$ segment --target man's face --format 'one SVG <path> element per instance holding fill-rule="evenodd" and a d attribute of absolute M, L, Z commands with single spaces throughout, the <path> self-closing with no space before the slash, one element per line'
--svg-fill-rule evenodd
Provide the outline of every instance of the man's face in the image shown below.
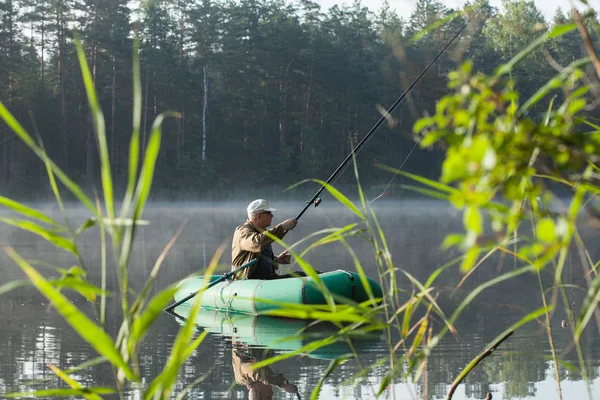
<path fill-rule="evenodd" d="M 273 215 L 271 212 L 267 211 L 262 211 L 257 214 L 257 224 L 256 222 L 257 227 L 264 229 L 271 225 Z"/>

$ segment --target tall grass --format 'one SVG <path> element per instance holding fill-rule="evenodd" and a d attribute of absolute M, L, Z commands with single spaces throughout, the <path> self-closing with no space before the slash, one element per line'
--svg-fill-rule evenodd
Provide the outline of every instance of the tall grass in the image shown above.
<path fill-rule="evenodd" d="M 129 392 L 136 392 L 135 397 L 152 398 L 169 398 L 180 367 L 206 335 L 193 338 L 193 318 L 182 327 L 172 346 L 171 354 L 161 373 L 148 385 L 141 385 L 139 354 L 140 343 L 162 310 L 172 300 L 175 290 L 172 285 L 152 296 L 151 291 L 165 255 L 180 232 L 165 247 L 152 269 L 148 279 L 139 293 L 134 293 L 128 279 L 128 264 L 138 225 L 145 223 L 141 218 L 150 192 L 161 141 L 161 124 L 165 117 L 178 117 L 178 113 L 165 113 L 158 116 L 152 126 L 150 138 L 142 160 L 140 156 L 141 81 L 137 41 L 134 49 L 133 64 L 133 129 L 129 151 L 129 173 L 126 191 L 117 212 L 107 145 L 104 118 L 98 102 L 90 71 L 80 42 L 76 39 L 77 52 L 99 152 L 102 189 L 102 198 L 91 198 L 49 158 L 40 139 L 36 140 L 25 130 L 4 105 L 0 102 L 0 115 L 21 141 L 33 151 L 45 165 L 51 187 L 63 218 L 63 222 L 56 221 L 42 212 L 0 195 L 0 204 L 15 213 L 17 217 L 1 217 L 3 222 L 35 234 L 54 245 L 58 249 L 71 253 L 75 257 L 76 266 L 69 268 L 55 268 L 61 278 L 49 281 L 11 247 L 5 246 L 4 251 L 23 271 L 30 281 L 74 330 L 98 352 L 99 357 L 69 371 L 62 371 L 51 364 L 49 368 L 70 387 L 9 394 L 8 397 L 36 396 L 73 396 L 96 399 L 104 394 L 117 393 L 121 399 Z M 99 287 L 89 281 L 87 268 L 76 243 L 77 237 L 86 230 L 95 227 L 101 230 L 101 282 Z M 113 262 L 118 280 L 118 299 L 122 312 L 122 320 L 116 338 L 111 337 L 106 328 L 107 269 L 110 263 L 107 257 L 109 245 L 114 256 Z M 101 363 L 109 363 L 114 371 L 115 387 L 84 387 L 69 374 L 77 370 L 92 367 Z M 88 219 L 79 227 L 73 228 L 60 193 L 64 190 L 70 192 L 90 213 Z M 96 317 L 91 318 L 64 295 L 64 290 L 74 291 L 88 300 Z M 0 294 L 21 287 L 25 282 L 7 283 L 0 288 Z M 220 254 L 216 254 L 206 271 L 208 276 L 215 269 Z M 199 295 L 191 312 L 196 314 L 199 304 Z"/>

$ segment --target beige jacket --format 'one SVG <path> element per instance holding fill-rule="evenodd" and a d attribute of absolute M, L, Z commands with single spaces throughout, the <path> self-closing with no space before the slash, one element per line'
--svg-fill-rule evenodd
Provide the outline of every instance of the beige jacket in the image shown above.
<path fill-rule="evenodd" d="M 234 233 L 232 244 L 232 270 L 233 270 L 259 257 L 264 248 L 274 241 L 267 236 L 267 232 L 279 238 L 283 238 L 286 232 L 283 227 L 279 224 L 267 230 L 261 230 L 253 225 L 248 219 L 244 224 L 237 227 Z M 234 279 L 246 279 L 253 271 L 256 265 L 255 264 L 237 273 Z M 273 261 L 273 265 L 277 268 L 277 264 Z"/>
<path fill-rule="evenodd" d="M 265 349 L 254 349 L 243 346 L 234 346 L 232 353 L 232 363 L 235 379 L 238 384 L 248 387 L 256 383 L 260 383 L 275 386 L 282 388 L 290 382 L 282 375 L 271 370 L 269 366 L 256 369 L 252 369 L 253 365 L 262 360 L 273 356 L 272 352 L 265 355 Z"/>

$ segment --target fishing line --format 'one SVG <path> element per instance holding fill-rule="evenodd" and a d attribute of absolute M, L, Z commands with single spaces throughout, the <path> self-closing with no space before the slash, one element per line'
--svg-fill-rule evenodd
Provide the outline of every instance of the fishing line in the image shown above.
<path fill-rule="evenodd" d="M 295 218 L 297 221 L 313 203 L 315 207 L 320 204 L 322 200 L 319 196 L 323 191 L 327 185 L 331 183 L 341 171 L 343 171 L 346 165 L 352 157 L 358 153 L 364 144 L 368 141 L 381 125 L 391 114 L 396 107 L 407 95 L 412 89 L 422 78 L 427 72 L 446 51 L 449 47 L 458 37 L 471 22 L 467 21 L 446 44 L 442 49 L 430 62 L 417 77 L 400 96 L 377 122 L 336 169 L 327 180 L 306 204 L 299 214 Z M 411 151 L 414 150 L 415 145 Z"/>

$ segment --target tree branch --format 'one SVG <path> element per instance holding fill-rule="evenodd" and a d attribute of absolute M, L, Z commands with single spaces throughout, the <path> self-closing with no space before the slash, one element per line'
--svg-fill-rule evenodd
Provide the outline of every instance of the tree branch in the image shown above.
<path fill-rule="evenodd" d="M 583 22 L 580 14 L 576 8 L 572 8 L 572 12 L 573 18 L 584 41 L 585 47 L 587 52 L 591 59 L 597 75 L 600 79 L 600 61 L 595 51 L 588 31 Z"/>

